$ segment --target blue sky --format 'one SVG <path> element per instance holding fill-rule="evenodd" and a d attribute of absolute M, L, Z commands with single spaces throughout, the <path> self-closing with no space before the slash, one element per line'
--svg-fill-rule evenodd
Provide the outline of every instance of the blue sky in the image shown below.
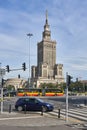
<path fill-rule="evenodd" d="M 6 68 L 6 64 L 10 66 L 10 69 L 21 68 L 23 62 L 26 62 L 28 68 L 29 62 L 29 39 L 26 34 L 28 33 L 32 33 L 33 35 L 30 39 L 30 64 L 33 65 L 37 65 L 37 42 L 42 40 L 42 33 L 44 29 L 43 27 L 45 23 L 45 15 L 47 9 L 48 11 L 48 21 L 50 26 L 51 34 L 51 39 L 56 41 L 57 42 L 56 57 L 57 58 L 56 63 L 60 63 L 63 64 L 64 68 L 64 78 L 66 74 L 67 71 L 70 75 L 72 75 L 74 80 L 77 77 L 83 80 L 83 79 L 87 79 L 87 0 L 3 0 L 5 1 L 0 0 L 0 61 L 2 68 Z M 20 74 L 22 78 L 23 77 L 27 78 L 28 77 L 28 73 L 26 70 L 25 72 L 21 71 L 18 71 L 14 72 L 6 73 L 5 78 L 11 78 L 19 76 L 17 75 Z"/>

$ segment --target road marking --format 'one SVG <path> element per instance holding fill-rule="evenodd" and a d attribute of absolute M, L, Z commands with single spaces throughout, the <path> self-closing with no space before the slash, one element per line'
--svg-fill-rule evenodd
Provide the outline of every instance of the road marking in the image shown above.
<path fill-rule="evenodd" d="M 29 117 L 12 117 L 4 118 L 0 118 L 0 121 L 4 120 L 8 120 L 21 119 L 25 119 L 34 118 L 38 118 L 39 117 L 39 118 L 43 116 L 27 116 Z"/>
<path fill-rule="evenodd" d="M 78 109 L 80 108 L 76 109 L 69 109 L 68 113 L 68 117 L 70 121 L 77 122 L 87 122 L 87 109 L 83 108 L 84 109 Z M 58 118 L 58 110 L 55 109 L 54 111 L 50 113 L 45 113 L 47 114 L 43 113 L 45 114 L 43 115 L 50 116 Z M 65 109 L 61 109 L 60 114 L 60 118 L 66 120 L 66 110 Z"/>

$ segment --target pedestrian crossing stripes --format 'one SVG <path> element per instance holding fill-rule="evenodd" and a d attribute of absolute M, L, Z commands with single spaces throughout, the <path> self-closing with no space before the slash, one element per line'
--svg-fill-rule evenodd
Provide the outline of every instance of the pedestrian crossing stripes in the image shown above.
<path fill-rule="evenodd" d="M 68 112 L 68 117 L 70 120 L 70 118 L 78 120 L 78 121 L 87 122 L 87 108 L 77 108 L 73 109 L 69 109 Z M 66 118 L 66 110 L 65 109 L 61 109 L 60 112 L 60 117 L 62 118 Z M 53 116 L 58 117 L 58 110 L 55 109 L 54 111 L 49 113 L 49 114 L 47 113 L 45 114 Z"/>

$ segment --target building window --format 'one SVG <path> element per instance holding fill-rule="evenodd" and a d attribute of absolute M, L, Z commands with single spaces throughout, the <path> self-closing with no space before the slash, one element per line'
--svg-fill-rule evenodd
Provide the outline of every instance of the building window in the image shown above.
<path fill-rule="evenodd" d="M 62 71 L 59 71 L 59 75 L 63 76 L 62 75 Z"/>

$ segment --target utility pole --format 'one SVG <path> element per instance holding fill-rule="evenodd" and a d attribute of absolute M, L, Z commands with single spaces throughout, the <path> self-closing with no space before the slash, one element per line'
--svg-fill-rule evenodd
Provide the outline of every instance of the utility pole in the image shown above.
<path fill-rule="evenodd" d="M 28 83 L 30 88 L 30 40 L 31 36 L 32 36 L 34 35 L 30 33 L 26 35 L 29 37 L 29 78 Z"/>

